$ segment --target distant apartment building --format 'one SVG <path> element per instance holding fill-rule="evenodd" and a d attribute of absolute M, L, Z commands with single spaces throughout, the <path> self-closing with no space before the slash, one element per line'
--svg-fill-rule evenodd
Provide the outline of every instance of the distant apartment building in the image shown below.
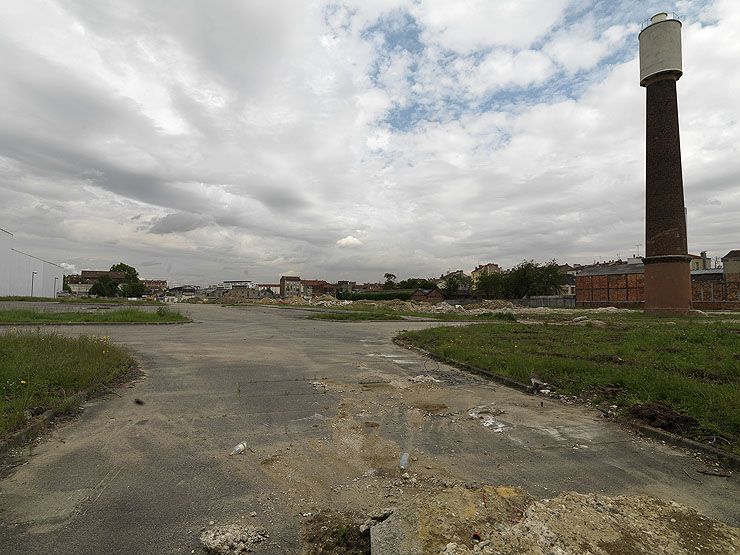
<path fill-rule="evenodd" d="M 475 285 L 480 277 L 485 275 L 498 274 L 502 271 L 499 265 L 494 263 L 487 263 L 489 264 L 479 265 L 471 272 L 471 276 L 473 284 Z"/>
<path fill-rule="evenodd" d="M 89 280 L 93 283 L 106 276 L 110 278 L 115 283 L 119 284 L 125 282 L 126 278 L 126 274 L 123 272 L 99 270 L 82 270 L 80 275 L 81 279 Z"/>
<path fill-rule="evenodd" d="M 140 281 L 151 295 L 157 295 L 163 293 L 167 290 L 168 285 L 166 280 L 148 279 L 141 279 Z"/>
<path fill-rule="evenodd" d="M 693 254 L 689 254 L 690 262 L 690 270 L 707 270 L 711 269 L 711 259 L 708 258 L 706 251 L 702 251 L 699 257 Z"/>
<path fill-rule="evenodd" d="M 301 278 L 298 276 L 281 276 L 280 281 L 280 296 L 284 298 L 297 296 L 301 296 L 302 292 Z"/>
<path fill-rule="evenodd" d="M 250 288 L 254 288 L 255 284 L 250 280 L 224 280 L 221 286 L 228 290 L 232 289 L 234 287 Z"/>
<path fill-rule="evenodd" d="M 324 295 L 336 296 L 337 290 L 337 286 L 329 283 L 324 280 L 301 280 L 302 294 L 309 297 L 316 297 Z"/>
<path fill-rule="evenodd" d="M 740 280 L 740 250 L 733 250 L 729 252 L 721 259 L 723 264 L 723 273 L 727 276 L 732 276 L 732 279 Z"/>

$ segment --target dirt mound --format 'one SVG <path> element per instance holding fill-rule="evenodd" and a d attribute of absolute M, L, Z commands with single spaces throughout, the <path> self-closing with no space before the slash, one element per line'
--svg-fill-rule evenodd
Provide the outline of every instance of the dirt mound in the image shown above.
<path fill-rule="evenodd" d="M 394 511 L 387 520 L 371 528 L 372 552 L 384 555 L 392 553 L 426 553 L 444 555 L 556 555 L 686 555 L 700 553 L 736 553 L 740 542 L 740 530 L 702 516 L 694 510 L 676 503 L 645 496 L 608 497 L 604 495 L 567 492 L 550 499 L 537 501 L 518 488 L 485 486 L 481 487 L 455 487 L 419 499 Z"/>
<path fill-rule="evenodd" d="M 681 414 L 666 405 L 659 402 L 649 402 L 651 403 L 637 404 L 630 408 L 630 415 L 649 425 L 669 431 L 674 433 L 683 435 L 695 430 L 699 426 L 699 422 L 691 416 Z"/>
<path fill-rule="evenodd" d="M 248 553 L 253 551 L 252 546 L 261 543 L 269 538 L 265 530 L 251 526 L 229 525 L 225 526 L 216 526 L 205 530 L 200 537 L 201 542 L 208 553 L 223 555 L 237 555 L 243 553 Z"/>
<path fill-rule="evenodd" d="M 346 555 L 370 555 L 370 538 L 369 534 L 361 532 L 360 528 L 365 519 L 357 515 L 340 513 L 335 511 L 327 510 L 312 516 L 302 523 L 301 530 L 301 537 L 304 547 L 302 551 L 302 555 L 311 555 L 323 553 L 328 553 Z"/>
<path fill-rule="evenodd" d="M 467 555 L 473 553 L 507 555 L 543 555 L 556 553 L 574 555 L 604 555 L 619 554 L 642 555 L 684 555 L 700 553 L 733 553 L 740 544 L 740 531 L 727 525 L 707 519 L 693 510 L 673 502 L 663 501 L 645 496 L 636 496 L 611 498 L 603 495 L 568 492 L 553 499 L 533 502 L 515 524 L 498 523 L 497 529 L 477 535 L 479 538 L 450 542 L 437 551 L 441 555 Z"/>

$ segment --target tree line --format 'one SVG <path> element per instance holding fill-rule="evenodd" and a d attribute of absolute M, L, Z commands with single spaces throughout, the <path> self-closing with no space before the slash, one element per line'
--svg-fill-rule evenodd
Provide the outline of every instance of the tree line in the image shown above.
<path fill-rule="evenodd" d="M 517 299 L 531 296 L 544 295 L 555 295 L 560 293 L 564 278 L 554 260 L 544 264 L 530 260 L 526 260 L 511 269 L 498 273 L 493 273 L 479 276 L 474 285 L 470 276 L 455 274 L 449 275 L 439 287 L 446 298 L 455 298 L 461 295 L 490 299 Z M 398 281 L 396 275 L 389 273 L 385 274 L 384 290 L 400 290 L 432 289 L 438 286 L 434 280 L 423 278 L 414 278 Z"/>
<path fill-rule="evenodd" d="M 120 272 L 125 275 L 125 279 L 120 285 L 114 282 L 109 275 L 104 275 L 97 279 L 90 290 L 90 294 L 102 297 L 140 297 L 146 293 L 147 289 L 143 283 L 139 279 L 138 271 L 133 267 L 121 262 L 110 267 L 110 272 Z"/>

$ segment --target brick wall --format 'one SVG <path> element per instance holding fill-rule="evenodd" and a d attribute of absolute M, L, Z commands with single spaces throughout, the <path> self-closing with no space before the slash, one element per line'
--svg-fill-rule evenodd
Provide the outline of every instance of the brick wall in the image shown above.
<path fill-rule="evenodd" d="M 640 274 L 619 274 L 615 275 L 576 276 L 576 302 L 578 306 L 586 306 L 590 304 L 594 306 L 624 306 L 628 304 L 632 306 L 637 306 L 644 301 L 644 276 Z"/>
<path fill-rule="evenodd" d="M 644 302 L 644 274 L 618 274 L 616 275 L 576 276 L 576 306 L 582 308 L 605 306 L 613 306 L 625 308 L 635 307 L 640 308 Z M 725 275 L 725 281 L 692 281 L 692 307 L 699 309 L 722 309 L 735 310 L 740 308 L 740 274 Z"/>

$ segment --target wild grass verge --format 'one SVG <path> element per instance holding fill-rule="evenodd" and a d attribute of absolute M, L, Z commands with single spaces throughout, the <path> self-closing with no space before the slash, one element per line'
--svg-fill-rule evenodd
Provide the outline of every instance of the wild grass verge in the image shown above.
<path fill-rule="evenodd" d="M 344 321 L 377 321 L 381 320 L 386 321 L 393 321 L 404 320 L 400 314 L 395 313 L 373 312 L 347 311 L 345 312 L 318 312 L 309 316 L 308 319 L 315 320 Z"/>
<path fill-rule="evenodd" d="M 611 322 L 605 326 L 498 324 L 484 324 L 459 327 L 442 327 L 401 333 L 399 339 L 445 357 L 483 368 L 526 384 L 534 377 L 554 385 L 556 393 L 586 397 L 595 401 L 618 405 L 626 413 L 638 414 L 646 405 L 651 413 L 658 413 L 653 424 L 669 429 L 678 421 L 682 428 L 671 430 L 740 453 L 740 322 L 707 322 L 703 320 L 668 320 L 642 318 L 631 321 Z"/>
<path fill-rule="evenodd" d="M 30 419 L 49 409 L 55 409 L 65 412 L 74 408 L 70 398 L 78 392 L 110 384 L 136 367 L 135 360 L 122 349 L 112 344 L 108 337 L 88 337 L 70 338 L 51 333 L 8 330 L 0 333 L 0 438 L 22 427 Z"/>
<path fill-rule="evenodd" d="M 190 322 L 189 318 L 162 305 L 155 311 L 147 311 L 131 308 L 126 308 L 87 313 L 83 312 L 66 312 L 38 311 L 30 309 L 0 310 L 0 323 L 13 324 L 53 324 L 76 323 L 169 323 Z"/>
<path fill-rule="evenodd" d="M 143 305 L 162 305 L 165 303 L 152 299 L 141 299 L 131 300 L 127 298 L 111 297 L 102 297 L 98 298 L 88 297 L 77 297 L 73 296 L 59 297 L 54 298 L 50 297 L 12 296 L 0 296 L 0 302 L 54 302 L 64 304 L 100 304 L 123 305 L 132 305 L 136 306 Z"/>
<path fill-rule="evenodd" d="M 501 321 L 516 322 L 516 316 L 508 313 L 493 313 L 467 316 L 451 313 L 425 313 L 403 312 L 363 311 L 354 311 L 344 310 L 335 312 L 319 312 L 308 317 L 308 319 L 319 320 L 342 321 L 360 321 L 375 320 L 394 321 L 403 320 L 409 317 L 412 319 L 428 319 L 442 321 L 476 320 L 487 321 Z"/>

